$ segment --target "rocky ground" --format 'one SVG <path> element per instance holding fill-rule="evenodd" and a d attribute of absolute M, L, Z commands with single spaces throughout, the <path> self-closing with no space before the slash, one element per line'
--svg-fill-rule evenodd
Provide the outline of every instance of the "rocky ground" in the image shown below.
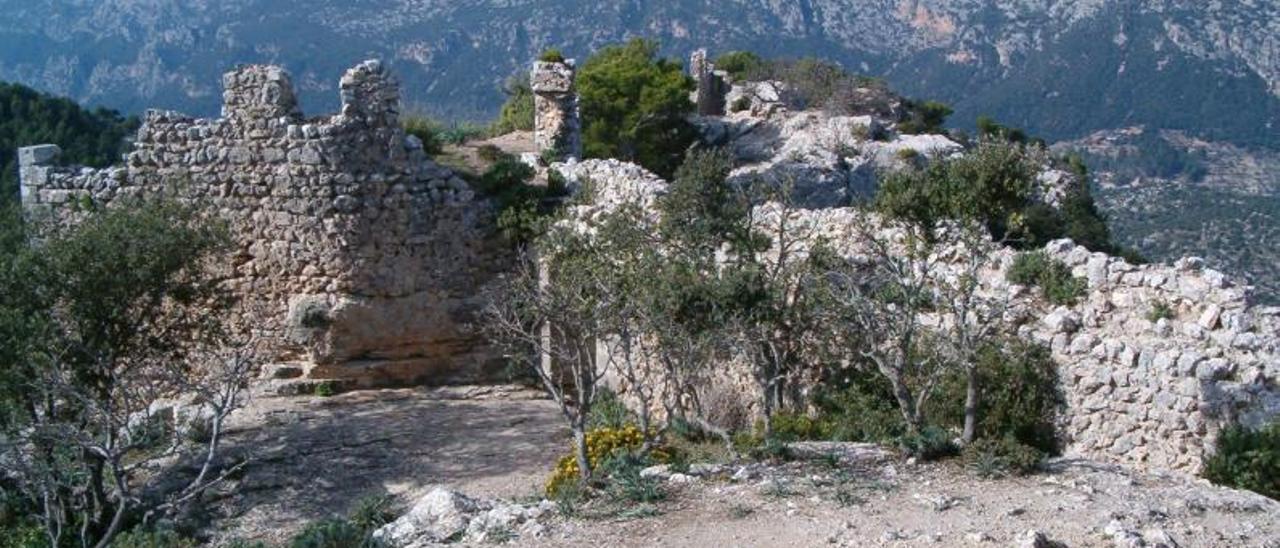
<path fill-rule="evenodd" d="M 1054 546 L 1243 546 L 1280 547 L 1280 503 L 1253 494 L 1215 487 L 1183 476 L 1147 474 L 1070 457 L 1055 460 L 1046 473 L 1024 478 L 979 479 L 955 461 L 917 465 L 863 446 L 806 446 L 809 460 L 770 464 L 746 463 L 698 466 L 683 474 L 656 468 L 648 472 L 661 482 L 665 498 L 653 504 L 614 504 L 601 500 L 573 508 L 571 513 L 532 498 L 568 439 L 554 404 L 523 388 L 495 387 L 358 392 L 327 398 L 259 398 L 237 419 L 230 437 L 233 451 L 251 451 L 255 459 L 241 479 L 214 506 L 221 509 L 211 525 L 220 540 L 239 537 L 282 542 L 308 521 L 342 515 L 362 496 L 391 493 L 417 520 L 402 519 L 399 528 L 443 527 L 452 543 L 533 546 Z"/>

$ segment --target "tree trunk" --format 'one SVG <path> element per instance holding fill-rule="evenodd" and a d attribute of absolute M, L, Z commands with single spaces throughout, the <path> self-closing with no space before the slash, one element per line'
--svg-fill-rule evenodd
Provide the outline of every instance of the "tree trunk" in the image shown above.
<path fill-rule="evenodd" d="M 899 405 L 900 411 L 908 430 L 908 434 L 918 434 L 922 426 L 922 421 L 915 406 L 915 402 L 900 376 L 891 374 L 890 379 L 895 399 Z"/>
<path fill-rule="evenodd" d="M 590 480 L 592 472 L 588 454 L 588 449 L 586 441 L 585 426 L 581 420 L 572 426 L 574 441 L 575 453 L 580 473 L 581 478 L 584 482 Z"/>
<path fill-rule="evenodd" d="M 977 409 L 979 402 L 978 377 L 977 368 L 970 364 L 966 369 L 966 379 L 967 383 L 964 413 L 964 423 L 962 439 L 966 445 L 973 442 L 976 436 Z"/>

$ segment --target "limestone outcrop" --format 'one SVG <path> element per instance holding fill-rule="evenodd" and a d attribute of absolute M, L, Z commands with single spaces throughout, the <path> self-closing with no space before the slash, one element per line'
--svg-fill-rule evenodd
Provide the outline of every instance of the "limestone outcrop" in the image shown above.
<path fill-rule="evenodd" d="M 520 537 L 527 541 L 545 534 L 547 527 L 542 522 L 555 514 L 555 504 L 549 501 L 525 505 L 500 501 L 478 500 L 444 487 L 437 487 L 417 501 L 407 514 L 373 532 L 374 539 L 394 548 L 415 548 L 450 544 L 462 541 L 469 543 L 502 542 L 512 537 Z"/>
<path fill-rule="evenodd" d="M 107 206 L 127 196 L 167 193 L 200 207 L 229 224 L 236 246 L 220 274 L 242 303 L 235 326 L 268 343 L 272 376 L 303 376 L 362 386 L 484 380 L 499 366 L 492 351 L 477 337 L 473 323 L 480 286 L 509 260 L 502 246 L 490 245 L 491 210 L 456 173 L 429 160 L 419 139 L 405 134 L 399 124 L 399 85 L 379 61 L 367 61 L 347 71 L 340 81 L 342 110 L 335 115 L 307 118 L 300 111 L 288 73 L 276 66 L 244 66 L 225 74 L 223 115 L 217 119 L 197 119 L 174 112 L 148 111 L 124 166 L 99 170 L 56 166 L 57 147 L 24 148 L 21 158 L 22 200 L 28 212 L 69 215 L 81 201 Z"/>

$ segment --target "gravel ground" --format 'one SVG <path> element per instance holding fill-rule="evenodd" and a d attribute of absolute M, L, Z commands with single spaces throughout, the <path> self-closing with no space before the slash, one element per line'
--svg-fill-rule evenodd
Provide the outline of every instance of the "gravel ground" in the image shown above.
<path fill-rule="evenodd" d="M 979 479 L 955 462 L 914 464 L 895 458 L 857 458 L 837 464 L 824 460 L 772 464 L 725 465 L 723 471 L 694 478 L 679 476 L 664 481 L 665 499 L 652 505 L 586 505 L 574 517 L 549 517 L 545 536 L 508 541 L 513 546 L 620 546 L 709 547 L 851 546 L 1019 546 L 1032 530 L 1064 546 L 1280 547 L 1280 503 L 1254 494 L 1216 487 L 1190 477 L 1142 473 L 1071 457 L 1056 459 L 1045 473 L 1023 478 Z M 218 541 L 240 538 L 280 542 L 311 521 L 345 514 L 364 495 L 391 494 L 406 508 L 432 486 L 441 485 L 483 498 L 525 499 L 537 491 L 556 458 L 566 449 L 568 436 L 555 405 L 526 389 L 510 387 L 369 391 L 324 398 L 266 398 L 255 401 L 234 420 L 229 451 L 254 456 L 246 474 L 212 500 L 208 529 Z"/>

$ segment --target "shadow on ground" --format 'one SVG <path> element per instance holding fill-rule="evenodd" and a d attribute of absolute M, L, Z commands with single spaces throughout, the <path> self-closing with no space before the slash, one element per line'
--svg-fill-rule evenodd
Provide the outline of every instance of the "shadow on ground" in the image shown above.
<path fill-rule="evenodd" d="M 463 392 L 421 389 L 357 392 L 329 398 L 277 398 L 256 400 L 233 421 L 226 446 L 227 455 L 248 455 L 252 460 L 244 475 L 211 497 L 209 508 L 217 508 L 209 522 L 216 541 L 239 537 L 249 540 L 283 541 L 310 521 L 344 515 L 364 496 L 389 493 L 406 505 L 435 484 L 444 484 L 476 496 L 518 497 L 534 493 L 566 445 L 567 434 L 554 403 L 517 388 L 490 388 Z"/>

